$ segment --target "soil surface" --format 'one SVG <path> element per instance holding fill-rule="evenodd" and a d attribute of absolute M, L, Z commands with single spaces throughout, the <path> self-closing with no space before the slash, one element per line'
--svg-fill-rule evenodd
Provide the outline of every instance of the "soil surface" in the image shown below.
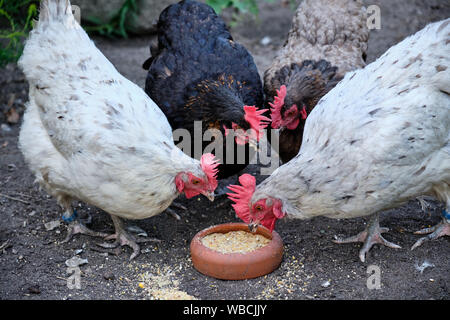
<path fill-rule="evenodd" d="M 131 251 L 128 247 L 109 252 L 97 245 L 102 239 L 76 235 L 69 243 L 61 244 L 67 232 L 66 224 L 61 221 L 61 210 L 55 200 L 39 189 L 25 163 L 17 143 L 27 90 L 23 75 L 13 63 L 0 73 L 0 218 L 0 299 L 262 299 L 450 299 L 450 242 L 448 237 L 429 242 L 411 252 L 410 247 L 419 238 L 412 232 L 439 223 L 443 204 L 427 199 L 428 207 L 424 211 L 416 199 L 400 207 L 381 214 L 381 225 L 391 228 L 385 238 L 403 247 L 397 250 L 377 245 L 372 248 L 365 263 L 360 262 L 358 256 L 360 244 L 337 245 L 332 242 L 334 235 L 353 235 L 363 230 L 367 220 L 362 218 L 343 220 L 316 218 L 305 221 L 284 219 L 278 222 L 276 229 L 284 241 L 285 251 L 283 262 L 277 270 L 264 277 L 242 281 L 222 281 L 202 275 L 192 267 L 189 250 L 189 242 L 198 231 L 215 224 L 238 221 L 227 198 L 219 196 L 213 204 L 205 198 L 180 199 L 188 210 L 176 210 L 182 219 L 178 221 L 166 213 L 142 221 L 127 221 L 129 226 L 138 227 L 137 233 L 147 232 L 148 237 L 160 238 L 161 242 L 142 243 L 142 254 L 132 261 L 128 261 Z M 369 46 L 368 62 L 373 61 L 391 46 L 422 28 L 427 24 L 450 16 L 450 1 L 399 1 L 379 0 L 367 4 L 378 4 L 381 9 L 381 30 L 371 30 Z M 284 41 L 294 12 L 287 5 L 279 2 L 274 4 L 262 4 L 258 20 L 244 16 L 232 30 L 233 36 L 250 50 L 262 74 Z M 146 73 L 140 66 L 150 53 L 148 47 L 153 36 L 112 41 L 100 38 L 93 38 L 99 48 L 126 77 L 143 87 Z M 108 214 L 84 203 L 77 203 L 80 216 L 92 215 L 92 221 L 88 226 L 96 231 L 113 232 L 113 224 Z M 81 265 L 80 289 L 73 288 L 65 261 L 75 256 L 88 261 Z M 367 285 L 371 264 L 380 268 L 380 289 L 369 289 Z M 259 175 L 259 167 L 253 164 L 246 171 L 257 174 L 258 183 L 266 177 Z M 12 107 L 20 117 L 17 124 L 6 122 L 14 120 L 8 112 Z M 270 37 L 270 44 L 260 44 L 264 37 Z"/>

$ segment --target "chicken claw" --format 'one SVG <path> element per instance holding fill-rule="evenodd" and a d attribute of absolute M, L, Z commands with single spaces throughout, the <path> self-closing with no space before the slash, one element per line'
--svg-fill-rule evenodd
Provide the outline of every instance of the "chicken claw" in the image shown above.
<path fill-rule="evenodd" d="M 170 208 L 167 208 L 166 211 L 167 213 L 178 221 L 182 220 L 181 219 L 181 218 L 175 211 Z"/>
<path fill-rule="evenodd" d="M 175 200 L 170 206 L 170 207 L 166 209 L 166 211 L 167 213 L 178 221 L 182 220 L 181 219 L 181 217 L 171 208 L 175 208 L 186 211 L 187 209 L 185 206 L 179 203 Z"/>
<path fill-rule="evenodd" d="M 425 242 L 430 240 L 434 240 L 445 235 L 450 236 L 450 221 L 445 218 L 445 216 L 444 215 L 443 220 L 443 221 L 436 225 L 436 226 L 429 228 L 425 228 L 418 231 L 414 232 L 414 234 L 428 234 L 427 236 L 423 237 L 416 241 L 414 245 L 410 249 L 413 250 L 421 245 Z"/>
<path fill-rule="evenodd" d="M 70 241 L 76 233 L 77 234 L 83 234 L 91 236 L 100 237 L 104 237 L 108 236 L 108 234 L 101 232 L 97 232 L 92 230 L 88 228 L 78 221 L 71 221 L 68 227 L 68 232 L 66 238 L 60 243 L 66 243 Z"/>
<path fill-rule="evenodd" d="M 401 246 L 388 241 L 382 237 L 381 233 L 387 232 L 390 229 L 386 228 L 380 228 L 379 223 L 379 215 L 378 213 L 372 216 L 371 220 L 365 230 L 359 233 L 358 235 L 343 239 L 335 237 L 334 243 L 341 244 L 346 243 L 359 242 L 363 242 L 364 244 L 359 253 L 359 257 L 362 262 L 365 262 L 366 255 L 374 244 L 382 244 L 388 247 L 392 248 L 397 249 L 401 248 Z"/>
<path fill-rule="evenodd" d="M 108 249 L 112 249 L 119 246 L 123 246 L 127 245 L 133 249 L 133 253 L 131 255 L 129 259 L 131 261 L 140 254 L 140 247 L 137 243 L 147 242 L 152 241 L 156 242 L 160 242 L 161 240 L 153 238 L 149 238 L 136 240 L 133 236 L 125 231 L 123 227 L 123 224 L 119 217 L 111 215 L 115 228 L 115 233 L 105 237 L 105 240 L 116 240 L 112 243 L 107 242 L 96 244 L 102 247 Z"/>

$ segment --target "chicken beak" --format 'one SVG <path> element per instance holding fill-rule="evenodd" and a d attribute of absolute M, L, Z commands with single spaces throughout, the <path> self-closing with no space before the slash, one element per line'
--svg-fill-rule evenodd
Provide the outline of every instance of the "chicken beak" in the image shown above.
<path fill-rule="evenodd" d="M 212 202 L 213 202 L 215 198 L 214 193 L 215 192 L 203 192 L 205 193 L 201 193 L 206 197 Z"/>
<path fill-rule="evenodd" d="M 256 223 L 252 221 L 248 224 L 248 227 L 251 233 L 255 233 L 256 232 L 258 227 L 258 223 L 256 221 Z"/>

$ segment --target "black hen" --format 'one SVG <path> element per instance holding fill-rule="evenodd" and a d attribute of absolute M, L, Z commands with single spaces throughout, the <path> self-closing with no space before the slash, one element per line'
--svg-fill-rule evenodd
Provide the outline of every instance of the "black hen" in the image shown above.
<path fill-rule="evenodd" d="M 228 129 L 243 129 L 236 132 L 236 137 L 232 144 L 233 158 L 229 153 L 227 160 L 226 139 L 223 139 L 223 154 L 216 152 L 216 156 L 225 164 L 219 166 L 218 178 L 222 179 L 237 173 L 246 167 L 254 152 L 247 142 L 259 140 L 260 131 L 267 126 L 268 119 L 262 115 L 263 111 L 257 109 L 263 105 L 263 96 L 262 83 L 252 56 L 243 46 L 233 41 L 232 37 L 223 21 L 209 5 L 192 1 L 182 1 L 166 8 L 160 15 L 158 23 L 158 45 L 150 47 L 152 56 L 142 66 L 148 70 L 145 91 L 158 105 L 166 115 L 173 129 L 183 128 L 189 130 L 191 138 L 191 145 L 194 146 L 194 137 L 201 140 L 194 133 L 194 121 L 202 121 L 202 136 L 205 131 L 212 128 L 220 130 L 223 137 L 229 133 Z M 237 150 L 245 153 L 245 160 L 237 164 Z M 202 151 L 211 142 L 207 141 L 202 143 Z"/>

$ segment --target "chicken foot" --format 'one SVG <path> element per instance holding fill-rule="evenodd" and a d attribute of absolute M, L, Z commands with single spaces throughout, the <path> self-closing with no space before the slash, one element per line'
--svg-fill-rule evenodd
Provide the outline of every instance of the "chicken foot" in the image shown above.
<path fill-rule="evenodd" d="M 123 226 L 123 223 L 119 217 L 111 215 L 115 228 L 115 233 L 105 237 L 105 240 L 116 240 L 112 243 L 104 242 L 105 243 L 96 244 L 102 247 L 108 249 L 112 249 L 117 247 L 126 245 L 132 248 L 133 252 L 129 259 L 131 261 L 140 254 L 140 247 L 138 243 L 154 241 L 152 242 L 160 242 L 161 240 L 154 238 L 149 238 L 136 240 L 132 235 L 126 232 Z"/>
<path fill-rule="evenodd" d="M 62 217 L 64 221 L 69 223 L 68 228 L 68 232 L 66 238 L 60 243 L 67 243 L 72 239 L 75 234 L 84 234 L 89 236 L 100 237 L 105 237 L 109 234 L 106 233 L 93 231 L 80 222 L 77 216 L 77 212 L 75 208 L 70 214 L 71 209 L 66 209 Z"/>
<path fill-rule="evenodd" d="M 332 241 L 335 243 L 340 244 L 358 242 L 363 242 L 364 244 L 359 253 L 359 257 L 362 262 L 365 262 L 366 255 L 374 244 L 382 244 L 388 247 L 397 249 L 402 247 L 398 245 L 388 241 L 382 237 L 382 233 L 389 231 L 389 228 L 380 228 L 379 223 L 379 214 L 377 213 L 372 216 L 365 230 L 359 233 L 358 235 L 346 238 L 339 238 L 335 236 L 335 240 Z"/>
<path fill-rule="evenodd" d="M 415 249 L 421 245 L 425 242 L 430 240 L 434 240 L 445 235 L 450 236 L 450 214 L 445 211 L 444 209 L 443 214 L 443 220 L 438 224 L 437 225 L 430 228 L 425 228 L 418 231 L 414 232 L 414 234 L 428 234 L 427 236 L 423 237 L 416 241 L 414 245 L 411 248 L 411 250 Z"/>

